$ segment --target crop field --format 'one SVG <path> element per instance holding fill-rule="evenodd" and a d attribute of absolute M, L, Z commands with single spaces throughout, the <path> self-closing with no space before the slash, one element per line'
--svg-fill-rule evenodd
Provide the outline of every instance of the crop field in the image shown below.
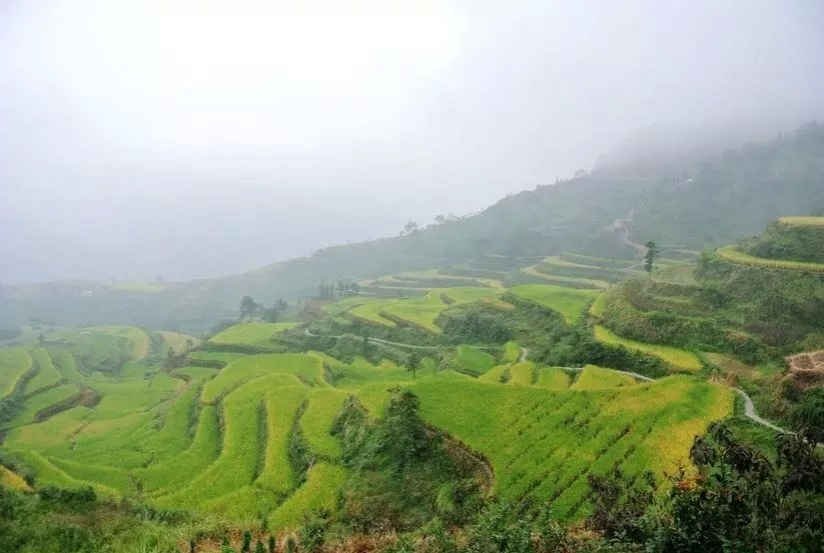
<path fill-rule="evenodd" d="M 19 379 L 31 368 L 32 360 L 27 350 L 23 349 L 0 349 L 0 398 L 7 396 L 13 392 Z"/>
<path fill-rule="evenodd" d="M 434 290 L 422 297 L 395 301 L 385 306 L 383 310 L 387 317 L 404 322 L 433 333 L 442 333 L 441 329 L 434 322 L 440 313 L 449 306 L 442 299 L 439 291 Z"/>
<path fill-rule="evenodd" d="M 609 330 L 602 326 L 596 325 L 594 329 L 596 339 L 601 342 L 610 345 L 619 345 L 627 348 L 656 356 L 676 368 L 689 371 L 699 371 L 702 367 L 701 362 L 695 354 L 675 347 L 639 342 L 631 340 L 618 336 Z"/>
<path fill-rule="evenodd" d="M 574 289 L 548 284 L 530 284 L 513 287 L 509 291 L 514 295 L 542 305 L 560 313 L 568 324 L 575 324 L 579 323 L 587 306 L 600 294 L 596 291 Z"/>
<path fill-rule="evenodd" d="M 538 270 L 537 266 L 530 266 L 520 269 L 523 274 L 538 278 L 549 283 L 573 288 L 590 289 L 599 289 L 604 290 L 608 288 L 610 283 L 605 280 L 586 278 L 555 275 L 548 272 L 549 268 L 542 268 L 544 272 Z"/>
<path fill-rule="evenodd" d="M 778 219 L 779 223 L 789 226 L 816 227 L 824 227 L 824 217 L 816 216 L 801 216 L 799 217 L 782 217 Z"/>
<path fill-rule="evenodd" d="M 720 258 L 734 264 L 766 269 L 797 271 L 807 272 L 824 273 L 824 264 L 818 263 L 783 260 L 762 258 L 753 256 L 740 251 L 731 245 L 717 250 L 717 253 Z"/>
<path fill-rule="evenodd" d="M 38 368 L 37 374 L 28 382 L 24 391 L 27 394 L 33 394 L 42 389 L 56 385 L 63 379 L 63 375 L 56 369 L 48 352 L 44 349 L 35 349 L 30 352 L 33 361 Z"/>
<path fill-rule="evenodd" d="M 489 353 L 472 346 L 466 345 L 461 345 L 457 347 L 453 362 L 457 366 L 457 370 L 473 376 L 478 376 L 490 370 L 496 363 L 495 357 Z"/>
<path fill-rule="evenodd" d="M 275 323 L 247 322 L 232 326 L 224 330 L 210 339 L 210 343 L 221 345 L 233 345 L 268 346 L 272 344 L 272 338 L 279 333 L 294 327 L 297 323 Z"/>
<path fill-rule="evenodd" d="M 431 379 L 417 383 L 413 389 L 421 397 L 424 416 L 429 422 L 446 430 L 489 458 L 496 475 L 495 489 L 502 498 L 524 498 L 551 502 L 553 513 L 563 520 L 577 519 L 588 512 L 586 474 L 603 473 L 618 467 L 631 476 L 649 468 L 658 474 L 673 470 L 688 458 L 692 440 L 685 436 L 701 433 L 711 421 L 725 417 L 732 411 L 733 399 L 731 390 L 685 377 L 670 377 L 659 382 L 591 392 L 549 390 L 538 387 L 513 386 Z"/>
<path fill-rule="evenodd" d="M 397 300 L 381 300 L 358 305 L 351 309 L 347 312 L 352 318 L 366 323 L 370 323 L 391 328 L 396 326 L 395 322 L 382 316 L 381 313 L 385 307 L 395 302 Z"/>
<path fill-rule="evenodd" d="M 5 435 L 1 450 L 10 452 L 37 475 L 37 483 L 75 487 L 90 486 L 106 497 L 137 497 L 158 508 L 189 509 L 252 527 L 265 518 L 270 529 L 296 528 L 313 508 L 336 509 L 349 474 L 342 461 L 342 443 L 329 431 L 347 395 L 355 394 L 372 417 L 380 415 L 392 385 L 408 386 L 420 396 L 424 418 L 486 457 L 495 471 L 494 491 L 502 497 L 549 501 L 558 517 L 572 521 L 589 512 L 587 474 L 619 467 L 632 476 L 647 468 L 660 473 L 687 459 L 692 440 L 710 421 L 724 417 L 733 407 L 729 390 L 685 376 L 670 377 L 654 383 L 639 383 L 626 374 L 591 365 L 578 372 L 521 362 L 521 348 L 515 341 L 489 349 L 463 344 L 423 356 L 416 378 L 398 361 L 337 360 L 321 352 L 246 354 L 221 351 L 190 352 L 187 366 L 169 371 L 151 363 L 147 331 L 129 326 L 66 331 L 49 338 L 49 349 L 0 350 L 0 390 L 10 391 L 34 362 L 41 372 L 27 385 L 32 393 L 12 420 L 0 429 Z M 419 298 L 382 300 L 347 299 L 324 308 L 329 316 L 343 314 L 389 326 L 406 324 L 441 333 L 434 320 L 450 306 L 500 299 L 504 289 L 459 286 L 431 289 Z M 541 284 L 514 287 L 512 293 L 556 310 L 569 322 L 578 323 L 600 291 Z M 291 324 L 241 323 L 221 332 L 210 341 L 217 344 L 262 345 Z M 289 458 L 291 440 L 300 440 L 310 467 L 304 474 L 297 473 Z M 158 331 L 165 347 L 184 352 L 192 337 Z M 676 360 L 675 352 L 693 359 L 689 352 L 638 343 Z M 120 360 L 129 359 L 116 370 L 107 370 L 106 360 Z M 94 402 L 78 404 L 76 398 L 86 393 L 97 396 Z M 408 278 L 436 278 L 426 271 Z M 327 381 L 329 368 L 337 375 Z"/>
<path fill-rule="evenodd" d="M 557 367 L 544 367 L 539 370 L 538 378 L 535 384 L 536 386 L 546 388 L 552 390 L 565 390 L 569 388 L 571 383 L 571 377 L 569 372 Z"/>
<path fill-rule="evenodd" d="M 570 389 L 581 391 L 611 389 L 635 385 L 637 381 L 630 375 L 602 368 L 592 365 L 587 365 L 580 372 Z"/>

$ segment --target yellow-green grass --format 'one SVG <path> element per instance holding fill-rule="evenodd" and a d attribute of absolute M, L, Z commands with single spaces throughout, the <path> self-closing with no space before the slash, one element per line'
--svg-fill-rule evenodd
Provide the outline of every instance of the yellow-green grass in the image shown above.
<path fill-rule="evenodd" d="M 176 371 L 188 376 L 190 380 L 183 388 L 178 390 L 158 416 L 157 425 L 161 425 L 159 429 L 145 444 L 146 449 L 152 452 L 153 462 L 159 462 L 179 454 L 189 446 L 191 441 L 190 430 L 197 412 L 202 383 L 214 374 L 214 370 L 202 368 L 186 368 Z"/>
<path fill-rule="evenodd" d="M 53 363 L 60 371 L 65 378 L 70 382 L 79 384 L 86 382 L 86 376 L 79 371 L 76 361 L 71 353 L 66 349 L 61 348 L 59 349 L 51 350 L 50 353 Z"/>
<path fill-rule="evenodd" d="M 544 367 L 539 370 L 538 379 L 535 384 L 536 386 L 553 390 L 565 390 L 570 387 L 571 379 L 569 372 L 557 367 Z"/>
<path fill-rule="evenodd" d="M 348 315 L 354 319 L 362 322 L 375 324 L 391 328 L 397 326 L 395 322 L 382 316 L 381 313 L 385 307 L 393 303 L 398 300 L 380 300 L 361 304 L 349 310 Z"/>
<path fill-rule="evenodd" d="M 632 376 L 621 372 L 602 368 L 592 365 L 587 365 L 580 372 L 571 387 L 572 390 L 585 391 L 609 389 L 635 385 L 636 381 Z"/>
<path fill-rule="evenodd" d="M 252 322 L 247 322 L 232 326 L 224 330 L 210 339 L 211 343 L 222 345 L 238 345 L 261 346 L 268 346 L 272 344 L 272 340 L 277 334 L 294 327 L 299 323 L 292 322 L 274 323 Z"/>
<path fill-rule="evenodd" d="M 530 284 L 512 287 L 509 292 L 517 296 L 547 307 L 560 313 L 568 324 L 576 324 L 580 322 L 583 313 L 587 306 L 599 295 L 598 291 L 568 288 L 549 284 Z"/>
<path fill-rule="evenodd" d="M 259 461 L 265 453 L 261 438 L 263 434 L 265 421 L 262 416 L 262 403 L 267 390 L 283 386 L 283 375 L 275 374 L 261 377 L 244 384 L 227 395 L 221 402 L 223 413 L 223 441 L 220 453 L 216 461 L 198 475 L 185 487 L 174 493 L 160 497 L 156 502 L 160 507 L 198 509 L 203 503 L 233 492 L 254 481 Z"/>
<path fill-rule="evenodd" d="M 131 352 L 132 360 L 139 360 L 144 358 L 149 354 L 150 346 L 150 339 L 147 333 L 143 330 L 139 328 L 131 326 L 107 326 L 103 327 L 95 327 L 84 329 L 89 332 L 99 334 L 128 338 L 132 345 Z"/>
<path fill-rule="evenodd" d="M 609 286 L 609 281 L 579 277 L 573 277 L 558 275 L 552 275 L 538 271 L 534 265 L 520 269 L 524 274 L 550 281 L 555 284 L 561 284 L 568 283 L 571 285 L 575 285 L 586 288 L 599 289 L 607 289 Z"/>
<path fill-rule="evenodd" d="M 492 298 L 500 296 L 504 291 L 496 289 L 473 287 L 455 287 L 445 289 L 441 291 L 441 295 L 447 299 L 447 303 L 451 303 L 462 304 L 476 302 L 486 298 Z"/>
<path fill-rule="evenodd" d="M 509 370 L 511 378 L 511 364 L 502 364 L 494 367 L 476 379 L 483 382 L 496 383 L 500 383 L 503 376 Z"/>
<path fill-rule="evenodd" d="M 4 487 L 6 488 L 24 492 L 31 491 L 31 488 L 22 476 L 12 471 L 4 466 L 0 465 L 0 487 Z"/>
<path fill-rule="evenodd" d="M 254 482 L 256 486 L 265 489 L 269 493 L 286 494 L 292 486 L 295 479 L 289 461 L 289 435 L 299 407 L 306 397 L 307 389 L 302 386 L 292 386 L 272 389 L 265 394 L 263 406 L 265 410 L 266 440 L 264 447 L 264 463 L 261 471 Z"/>
<path fill-rule="evenodd" d="M 341 371 L 341 377 L 335 383 L 336 387 L 350 391 L 357 390 L 363 386 L 373 384 L 377 384 L 386 388 L 390 383 L 399 382 L 412 381 L 413 377 L 412 373 L 401 367 L 383 366 L 377 366 L 373 365 L 361 357 L 357 357 L 347 368 Z M 424 371 L 419 371 L 419 375 Z"/>
<path fill-rule="evenodd" d="M 201 398 L 203 402 L 210 403 L 244 383 L 254 378 L 271 374 L 277 374 L 281 376 L 280 381 L 282 385 L 296 384 L 302 382 L 312 386 L 329 386 L 324 377 L 324 370 L 322 361 L 316 356 L 304 354 L 267 354 L 243 357 L 233 362 L 226 367 L 214 378 L 208 381 L 203 388 Z"/>
<path fill-rule="evenodd" d="M 808 272 L 824 273 L 824 264 L 809 262 L 801 262 L 785 260 L 771 259 L 756 257 L 737 250 L 733 245 L 718 249 L 717 253 L 720 258 L 731 263 L 746 266 L 767 269 L 784 270 Z"/>
<path fill-rule="evenodd" d="M 195 351 L 188 354 L 188 362 L 192 365 L 198 365 L 199 362 L 211 363 L 216 362 L 227 364 L 241 358 L 246 357 L 246 354 L 234 352 L 212 351 Z"/>
<path fill-rule="evenodd" d="M 32 359 L 27 350 L 16 348 L 14 349 L 0 349 L 0 398 L 10 395 L 14 391 L 18 381 L 31 367 L 32 363 Z"/>
<path fill-rule="evenodd" d="M 521 353 L 520 347 L 515 341 L 509 341 L 504 346 L 504 352 L 503 357 L 505 362 L 512 363 L 516 362 L 519 360 Z"/>
<path fill-rule="evenodd" d="M 312 390 L 309 395 L 307 407 L 300 420 L 300 424 L 303 436 L 311 453 L 320 458 L 335 461 L 339 460 L 342 453 L 341 445 L 338 439 L 331 435 L 331 429 L 334 421 L 347 395 L 345 392 L 329 388 Z"/>
<path fill-rule="evenodd" d="M 601 293 L 593 302 L 591 306 L 589 311 L 592 316 L 599 319 L 604 316 L 607 304 L 607 293 Z"/>
<path fill-rule="evenodd" d="M 24 390 L 26 394 L 33 394 L 42 389 L 58 384 L 63 378 L 62 374 L 55 367 L 48 352 L 44 349 L 36 349 L 31 351 L 31 356 L 33 361 L 38 368 L 37 374 L 28 382 Z"/>
<path fill-rule="evenodd" d="M 189 343 L 196 346 L 200 342 L 198 339 L 188 335 L 176 332 L 168 331 L 157 331 L 164 343 L 164 352 L 170 348 L 178 354 L 185 352 L 189 347 Z"/>
<path fill-rule="evenodd" d="M 535 372 L 535 364 L 528 361 L 513 364 L 510 369 L 510 379 L 508 384 L 520 386 L 532 386 Z"/>
<path fill-rule="evenodd" d="M 121 468 L 92 464 L 88 462 L 77 462 L 54 458 L 48 460 L 57 468 L 72 478 L 80 481 L 91 482 L 115 490 L 120 494 L 129 494 L 134 491 L 134 486 L 127 471 Z"/>
<path fill-rule="evenodd" d="M 478 348 L 468 345 L 459 345 L 456 350 L 453 362 L 458 368 L 462 372 L 475 376 L 481 375 L 495 366 L 496 360 L 494 356 Z"/>
<path fill-rule="evenodd" d="M 658 357 L 670 365 L 679 369 L 690 371 L 699 371 L 702 367 L 701 362 L 695 354 L 675 347 L 644 343 L 631 340 L 618 336 L 603 326 L 597 325 L 594 328 L 595 338 L 599 341 L 608 345 L 614 345 L 626 347 L 628 349 L 650 354 Z"/>
<path fill-rule="evenodd" d="M 726 388 L 685 376 L 665 378 L 654 383 L 600 391 L 553 391 L 534 386 L 504 386 L 474 381 L 422 380 L 412 388 L 421 398 L 422 414 L 427 421 L 445 430 L 488 458 L 494 468 L 496 492 L 504 500 L 530 499 L 537 502 L 550 501 L 554 516 L 562 520 L 579 519 L 587 513 L 588 475 L 605 473 L 618 467 L 631 477 L 650 469 L 658 475 L 688 461 L 693 438 L 703 433 L 710 422 L 724 418 L 732 412 L 733 392 Z"/>
<path fill-rule="evenodd" d="M 140 379 L 149 378 L 150 375 L 158 372 L 158 367 L 151 367 L 142 363 L 131 361 L 123 365 L 118 375 L 122 379 Z"/>
<path fill-rule="evenodd" d="M 439 290 L 433 290 L 422 297 L 399 300 L 387 304 L 382 311 L 387 318 L 391 318 L 397 322 L 398 320 L 429 332 L 439 334 L 443 331 L 434 322 L 438 315 L 449 306 L 442 301 Z"/>
<path fill-rule="evenodd" d="M 34 422 L 36 415 L 41 411 L 73 396 L 78 393 L 78 386 L 75 384 L 66 384 L 41 392 L 27 399 L 22 409 L 9 424 L 11 427 L 24 425 Z"/>
<path fill-rule="evenodd" d="M 269 518 L 268 527 L 273 530 L 295 529 L 300 526 L 307 515 L 320 509 L 334 511 L 339 494 L 347 479 L 348 473 L 346 468 L 340 465 L 321 462 L 315 464 L 309 469 L 306 480 Z"/>
<path fill-rule="evenodd" d="M 778 219 L 779 223 L 789 226 L 818 227 L 824 227 L 824 217 L 816 216 L 796 216 L 794 217 L 782 217 Z"/>
<path fill-rule="evenodd" d="M 341 299 L 333 303 L 327 303 L 323 305 L 322 310 L 329 315 L 342 315 L 351 309 L 360 305 L 381 301 L 381 299 L 367 296 L 353 296 Z"/>
<path fill-rule="evenodd" d="M 156 282 L 125 281 L 120 281 L 112 285 L 111 289 L 115 290 L 139 292 L 152 292 L 150 293 L 166 291 L 167 287 L 164 283 Z"/>
<path fill-rule="evenodd" d="M 49 484 L 66 488 L 79 488 L 92 487 L 97 493 L 107 497 L 115 497 L 119 495 L 117 491 L 109 487 L 98 484 L 94 482 L 80 480 L 73 478 L 55 466 L 45 457 L 36 451 L 24 449 L 10 451 L 15 457 L 21 460 L 24 464 L 35 472 L 37 476 L 37 480 L 40 485 Z"/>
<path fill-rule="evenodd" d="M 201 408 L 196 431 L 191 444 L 187 449 L 180 454 L 168 460 L 155 464 L 151 464 L 146 468 L 135 471 L 136 478 L 141 482 L 146 493 L 156 495 L 165 490 L 170 491 L 178 489 L 186 484 L 215 461 L 220 450 L 220 432 L 217 413 L 217 407 L 213 405 L 205 405 Z"/>
<path fill-rule="evenodd" d="M 93 418 L 95 419 L 108 418 L 110 413 L 116 414 L 131 413 L 139 411 L 147 411 L 152 407 L 169 398 L 172 393 L 184 386 L 182 381 L 166 373 L 154 373 L 150 378 L 130 379 L 103 381 L 87 381 L 88 385 L 103 395 L 102 399 L 95 409 L 97 413 Z"/>

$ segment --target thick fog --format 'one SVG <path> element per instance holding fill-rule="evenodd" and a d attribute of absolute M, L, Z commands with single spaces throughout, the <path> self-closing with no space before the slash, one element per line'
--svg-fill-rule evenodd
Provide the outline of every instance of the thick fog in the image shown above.
<path fill-rule="evenodd" d="M 425 224 L 438 214 L 475 212 L 509 193 L 555 181 L 591 164 L 624 137 L 648 125 L 741 126 L 770 131 L 787 130 L 824 112 L 824 5 L 819 1 L 733 1 L 523 2 L 357 1 L 1 0 L 0 5 L 0 281 L 11 282 L 65 278 L 179 279 L 235 273 L 338 243 L 396 234 L 409 218 Z"/>

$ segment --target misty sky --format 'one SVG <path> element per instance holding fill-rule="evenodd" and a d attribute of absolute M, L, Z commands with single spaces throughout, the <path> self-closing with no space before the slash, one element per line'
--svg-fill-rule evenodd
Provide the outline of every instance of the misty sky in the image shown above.
<path fill-rule="evenodd" d="M 395 234 L 409 218 L 425 223 L 441 212 L 463 214 L 483 208 L 505 195 L 571 175 L 641 126 L 765 121 L 787 130 L 824 112 L 824 4 L 818 0 L 532 2 L 362 1 L 0 0 L 0 282 L 65 278 L 187 278 L 234 273 L 345 241 Z"/>

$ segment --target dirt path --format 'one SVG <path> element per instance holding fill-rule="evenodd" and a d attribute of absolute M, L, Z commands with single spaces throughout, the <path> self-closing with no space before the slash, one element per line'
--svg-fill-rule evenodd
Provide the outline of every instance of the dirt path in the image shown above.
<path fill-rule="evenodd" d="M 628 225 L 634 220 L 634 209 L 633 207 L 624 218 L 618 218 L 606 228 L 618 234 L 622 244 L 632 247 L 635 250 L 637 259 L 643 258 L 646 254 L 647 249 L 645 245 L 632 241 Z"/>

